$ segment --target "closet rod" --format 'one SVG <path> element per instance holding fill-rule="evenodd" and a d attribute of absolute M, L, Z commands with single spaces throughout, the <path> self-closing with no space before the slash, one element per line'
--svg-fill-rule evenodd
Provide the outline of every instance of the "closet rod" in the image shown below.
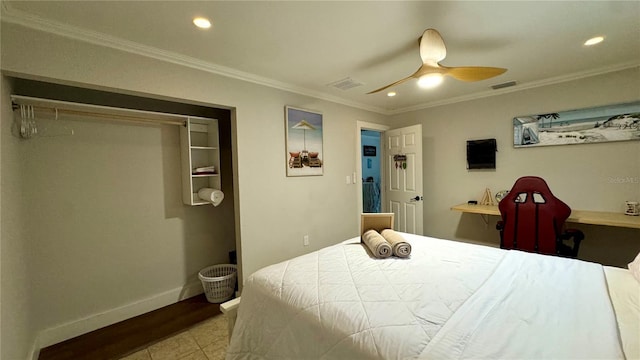
<path fill-rule="evenodd" d="M 16 95 L 11 95 L 12 105 L 14 110 L 18 109 L 20 105 L 31 106 L 36 110 L 43 111 L 51 111 L 55 114 L 81 115 L 94 117 L 100 119 L 105 119 L 115 121 L 131 122 L 151 124 L 161 124 L 185 126 L 188 118 L 198 118 L 185 115 L 180 115 L 129 109 L 97 105 L 78 103 L 31 97 Z"/>

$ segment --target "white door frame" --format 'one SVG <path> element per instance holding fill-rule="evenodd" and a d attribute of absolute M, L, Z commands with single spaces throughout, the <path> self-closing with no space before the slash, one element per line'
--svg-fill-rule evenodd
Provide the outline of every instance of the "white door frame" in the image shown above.
<path fill-rule="evenodd" d="M 359 215 L 358 213 L 358 230 L 360 227 L 360 215 L 363 211 L 362 184 L 362 155 L 361 132 L 363 130 L 370 130 L 377 131 L 382 133 L 390 129 L 390 126 L 373 123 L 362 121 L 357 121 L 356 126 L 356 181 L 357 196 Z M 381 163 L 381 181 L 380 188 L 384 189 L 385 182 L 384 167 Z M 383 136 L 381 136 L 380 150 L 381 152 L 381 159 L 384 160 L 385 149 L 384 146 Z M 381 206 L 385 205 L 384 196 L 381 191 Z"/>

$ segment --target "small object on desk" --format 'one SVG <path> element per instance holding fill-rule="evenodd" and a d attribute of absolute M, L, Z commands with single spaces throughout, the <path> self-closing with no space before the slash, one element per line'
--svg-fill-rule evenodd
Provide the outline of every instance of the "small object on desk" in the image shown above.
<path fill-rule="evenodd" d="M 626 201 L 625 204 L 626 206 L 625 215 L 635 216 L 639 216 L 640 214 L 640 206 L 639 202 L 633 201 Z"/>
<path fill-rule="evenodd" d="M 478 203 L 479 202 L 475 200 L 472 200 L 468 201 L 468 204 L 471 205 L 477 205 Z"/>
<path fill-rule="evenodd" d="M 509 193 L 509 190 L 501 190 L 496 193 L 495 198 L 498 203 Z"/>
<path fill-rule="evenodd" d="M 484 192 L 483 196 L 479 203 L 482 205 L 496 205 L 494 201 L 493 197 L 489 188 L 486 188 Z"/>

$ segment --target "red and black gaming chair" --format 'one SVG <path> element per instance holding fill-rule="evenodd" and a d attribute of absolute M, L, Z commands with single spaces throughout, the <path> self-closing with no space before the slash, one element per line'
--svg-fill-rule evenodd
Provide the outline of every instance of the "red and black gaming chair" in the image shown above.
<path fill-rule="evenodd" d="M 511 190 L 498 204 L 502 219 L 496 226 L 500 233 L 500 246 L 504 249 L 516 249 L 531 252 L 577 258 L 580 243 L 585 236 L 580 230 L 570 229 L 562 231 L 564 224 L 571 212 L 570 207 L 554 196 L 546 183 L 541 177 L 527 176 L 518 179 Z M 563 241 L 573 239 L 573 246 L 566 245 Z"/>

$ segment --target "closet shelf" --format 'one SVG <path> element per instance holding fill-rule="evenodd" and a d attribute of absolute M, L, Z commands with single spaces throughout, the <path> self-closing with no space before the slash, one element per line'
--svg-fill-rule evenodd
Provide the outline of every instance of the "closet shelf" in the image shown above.
<path fill-rule="evenodd" d="M 210 204 L 198 198 L 198 190 L 205 188 L 209 188 L 221 190 L 220 156 L 218 121 L 215 119 L 199 118 L 188 117 L 186 126 L 180 128 L 181 138 L 182 174 L 183 196 L 183 200 L 184 204 L 193 206 Z M 215 169 L 215 172 L 193 172 L 199 168 L 205 169 L 208 168 Z"/>
<path fill-rule="evenodd" d="M 199 197 L 197 193 L 193 193 L 191 196 L 191 201 L 190 205 L 206 205 L 210 203 L 206 202 L 199 198 Z"/>

